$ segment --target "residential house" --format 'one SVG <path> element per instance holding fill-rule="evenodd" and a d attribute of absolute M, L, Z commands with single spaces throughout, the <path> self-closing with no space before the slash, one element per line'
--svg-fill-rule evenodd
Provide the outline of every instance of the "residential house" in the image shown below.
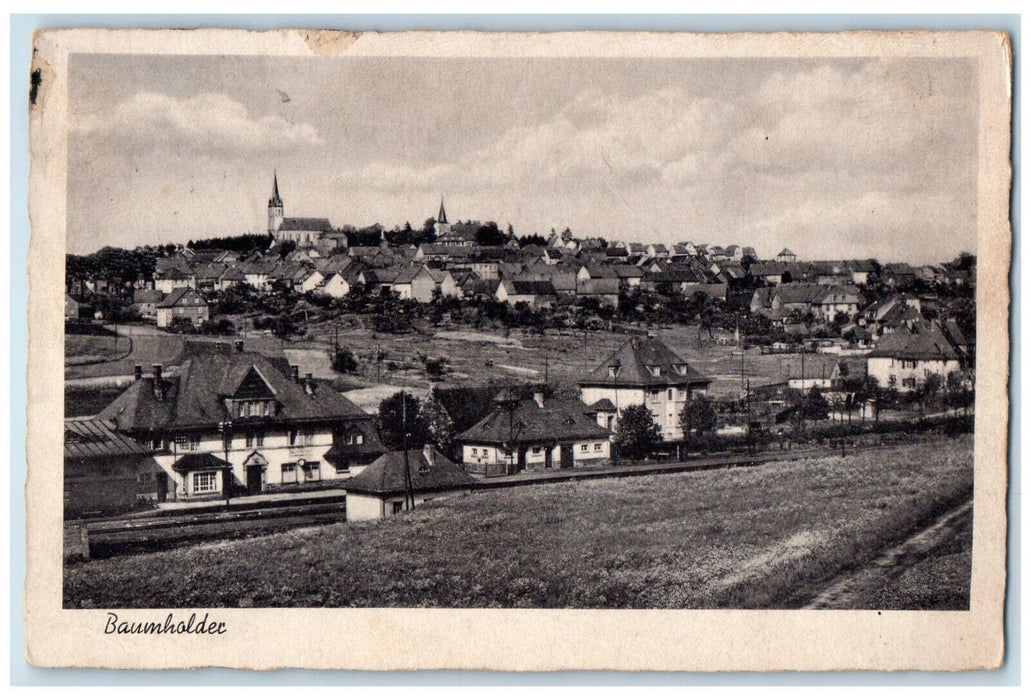
<path fill-rule="evenodd" d="M 344 273 L 340 272 L 335 272 L 330 274 L 315 291 L 336 298 L 341 298 L 347 295 L 351 289 L 351 285 Z"/>
<path fill-rule="evenodd" d="M 554 306 L 557 301 L 557 293 L 552 283 L 548 281 L 528 280 L 501 280 L 498 284 L 494 296 L 499 301 L 513 306 L 522 303 L 534 309 Z"/>
<path fill-rule="evenodd" d="M 142 318 L 153 321 L 157 321 L 157 305 L 164 299 L 165 294 L 159 290 L 155 289 L 136 289 L 133 293 L 133 298 L 132 305 L 138 312 Z"/>
<path fill-rule="evenodd" d="M 185 271 L 178 267 L 171 267 L 163 271 L 155 271 L 154 276 L 154 288 L 168 295 L 176 289 L 187 288 L 196 288 L 196 278 L 192 272 L 187 270 Z"/>
<path fill-rule="evenodd" d="M 66 320 L 69 319 L 78 319 L 80 315 L 80 309 L 82 308 L 82 304 L 71 295 L 66 293 L 65 298 L 64 316 Z"/>
<path fill-rule="evenodd" d="M 790 249 L 784 248 L 776 257 L 777 262 L 793 263 L 797 261 L 797 255 L 793 253 Z"/>
<path fill-rule="evenodd" d="M 175 375 L 164 375 L 162 365 L 155 365 L 153 374 L 145 376 L 137 365 L 134 382 L 98 415 L 98 419 L 112 421 L 117 430 L 149 448 L 167 477 L 169 499 L 215 498 L 307 485 L 335 484 L 352 475 L 351 465 L 361 459 L 366 465 L 383 452 L 375 432 L 375 420 L 331 388 L 308 377 L 303 378 L 282 358 L 271 358 L 222 343 L 187 342 L 183 361 Z M 335 446 L 338 462 L 328 463 L 327 454 Z"/>
<path fill-rule="evenodd" d="M 585 280 L 579 283 L 576 290 L 576 297 L 587 299 L 596 299 L 601 305 L 615 308 L 619 303 L 620 283 L 619 278 L 594 278 Z"/>
<path fill-rule="evenodd" d="M 176 288 L 155 304 L 155 312 L 157 327 L 162 328 L 169 328 L 177 319 L 186 319 L 197 329 L 204 323 L 209 320 L 209 306 L 202 296 L 193 288 Z"/>
<path fill-rule="evenodd" d="M 459 435 L 456 440 L 462 447 L 462 460 L 467 473 L 490 476 L 528 470 L 568 469 L 602 462 L 610 458 L 610 432 L 588 416 L 589 407 L 578 400 L 545 399 L 543 389 L 537 388 L 532 398 L 520 397 L 516 392 L 503 391 L 495 399 L 496 408 L 479 422 Z"/>
<path fill-rule="evenodd" d="M 929 375 L 937 374 L 944 383 L 950 373 L 961 371 L 961 357 L 938 325 L 927 321 L 915 321 L 900 327 L 893 332 L 881 338 L 867 357 L 867 373 L 883 387 L 893 387 L 903 392 L 912 391 L 926 382 Z"/>
<path fill-rule="evenodd" d="M 649 408 L 660 427 L 664 440 L 677 440 L 683 437 L 679 416 L 686 402 L 696 395 L 706 393 L 711 381 L 659 340 L 651 337 L 642 338 L 634 337 L 622 345 L 579 382 L 582 402 L 590 406 L 603 399 L 610 400 L 616 411 L 613 429 L 618 426 L 619 413 L 628 406 L 643 404 Z"/>
<path fill-rule="evenodd" d="M 407 450 L 407 461 L 405 451 L 394 451 L 385 453 L 357 475 L 346 480 L 342 485 L 347 491 L 346 498 L 347 517 L 349 521 L 360 521 L 381 519 L 403 512 L 406 495 L 410 489 L 416 506 L 433 500 L 470 494 L 475 480 L 430 444 L 421 449 Z"/>
<path fill-rule="evenodd" d="M 830 323 L 841 314 L 851 320 L 858 316 L 860 308 L 865 302 L 857 288 L 845 285 L 827 286 L 823 291 L 815 297 L 811 305 L 814 315 Z"/>

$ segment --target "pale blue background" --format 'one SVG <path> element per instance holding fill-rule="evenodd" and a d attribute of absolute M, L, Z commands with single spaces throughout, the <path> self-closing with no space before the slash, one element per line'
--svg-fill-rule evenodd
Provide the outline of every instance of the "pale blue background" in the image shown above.
<path fill-rule="evenodd" d="M 1011 355 L 1011 477 L 1009 495 L 1009 585 L 1006 615 L 1007 649 L 1005 665 L 999 671 L 956 674 L 934 673 L 836 673 L 728 674 L 574 672 L 517 674 L 472 672 L 433 672 L 397 673 L 284 671 L 261 673 L 215 669 L 191 671 L 134 672 L 32 668 L 23 659 L 22 591 L 25 569 L 25 511 L 23 493 L 25 474 L 25 396 L 28 220 L 27 213 L 28 146 L 27 99 L 32 34 L 36 29 L 76 27 L 137 28 L 229 27 L 251 29 L 295 27 L 388 31 L 415 29 L 552 31 L 598 29 L 724 32 L 729 31 L 832 31 L 865 29 L 998 30 L 1010 32 L 1014 54 L 1014 193 L 1020 192 L 1020 15 L 845 16 L 787 15 L 746 16 L 482 15 L 419 15 L 397 16 L 365 15 L 181 15 L 11 15 L 11 432 L 11 684 L 16 685 L 503 685 L 1016 685 L 1020 684 L 1020 470 L 1020 401 L 1015 387 L 1020 387 L 1020 355 Z M 1016 265 L 1011 275 L 1013 297 L 1011 338 L 1020 337 L 1020 278 Z M 1020 258 L 1019 196 L 1013 199 L 1014 262 Z"/>

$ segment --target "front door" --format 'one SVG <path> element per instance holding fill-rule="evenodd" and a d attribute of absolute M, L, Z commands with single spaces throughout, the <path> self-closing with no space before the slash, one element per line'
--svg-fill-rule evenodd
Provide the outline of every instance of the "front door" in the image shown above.
<path fill-rule="evenodd" d="M 252 465 L 247 467 L 247 493 L 252 495 L 261 493 L 262 489 L 263 475 L 263 467 L 259 465 Z"/>
<path fill-rule="evenodd" d="M 545 454 L 545 463 L 544 468 L 549 470 L 553 468 L 553 451 L 551 446 L 544 446 Z"/>
<path fill-rule="evenodd" d="M 563 469 L 572 469 L 574 466 L 574 452 L 572 444 L 563 444 L 560 449 L 560 467 Z"/>

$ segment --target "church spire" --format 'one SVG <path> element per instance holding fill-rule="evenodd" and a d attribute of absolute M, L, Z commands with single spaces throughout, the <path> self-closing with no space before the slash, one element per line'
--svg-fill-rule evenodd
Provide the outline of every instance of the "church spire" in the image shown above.
<path fill-rule="evenodd" d="M 282 207 L 283 203 L 279 193 L 277 174 L 274 169 L 274 179 L 272 196 L 269 202 L 269 207 Z"/>
<path fill-rule="evenodd" d="M 441 202 L 439 212 L 437 218 L 437 222 L 444 224 L 448 223 L 445 210 L 443 196 L 441 196 Z"/>

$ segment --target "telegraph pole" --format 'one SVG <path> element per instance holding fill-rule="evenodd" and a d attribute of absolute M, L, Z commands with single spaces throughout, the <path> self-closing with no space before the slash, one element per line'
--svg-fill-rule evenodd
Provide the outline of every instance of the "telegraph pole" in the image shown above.
<path fill-rule="evenodd" d="M 414 499 L 408 451 L 407 426 L 407 396 L 404 388 L 402 391 L 402 442 L 403 460 L 405 480 L 405 510 L 410 510 L 414 508 Z"/>

